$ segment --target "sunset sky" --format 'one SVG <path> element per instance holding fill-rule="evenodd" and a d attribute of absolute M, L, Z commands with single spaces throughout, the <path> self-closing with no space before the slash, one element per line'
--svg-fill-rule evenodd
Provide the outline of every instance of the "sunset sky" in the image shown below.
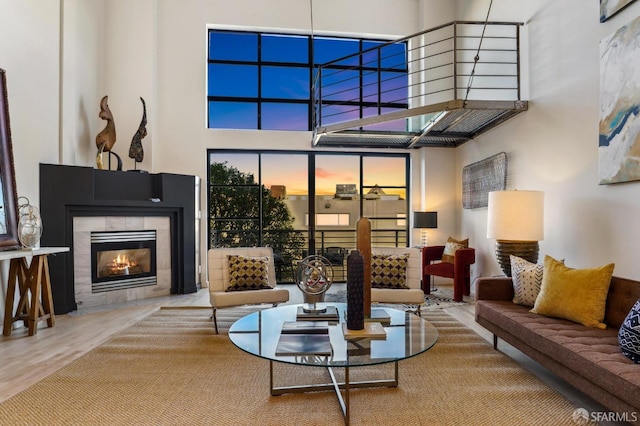
<path fill-rule="evenodd" d="M 307 156 L 291 154 L 262 154 L 262 179 L 265 186 L 269 188 L 273 185 L 285 185 L 287 190 L 287 195 L 308 195 L 308 187 Z M 359 157 L 347 155 L 316 155 L 316 195 L 335 195 L 336 184 L 359 184 Z M 385 186 L 405 186 L 405 158 L 387 157 L 365 157 L 363 161 L 364 171 L 364 186 L 376 185 Z M 246 173 L 252 173 L 258 178 L 258 156 L 254 154 L 224 154 L 211 156 L 211 162 L 222 162 L 227 161 L 229 165 L 233 166 Z M 405 190 L 384 189 L 386 193 L 405 195 Z"/>

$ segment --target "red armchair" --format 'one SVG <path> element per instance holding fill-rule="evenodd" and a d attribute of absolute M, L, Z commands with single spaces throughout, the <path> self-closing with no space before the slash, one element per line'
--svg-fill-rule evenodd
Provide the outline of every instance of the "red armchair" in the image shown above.
<path fill-rule="evenodd" d="M 445 246 L 427 246 L 422 249 L 422 289 L 425 294 L 430 294 L 430 283 L 431 275 L 452 278 L 454 286 L 454 294 L 453 299 L 458 302 L 463 300 L 463 295 L 470 295 L 470 265 L 475 263 L 475 249 L 471 248 L 458 249 L 455 253 L 454 258 L 454 263 L 441 262 Z"/>

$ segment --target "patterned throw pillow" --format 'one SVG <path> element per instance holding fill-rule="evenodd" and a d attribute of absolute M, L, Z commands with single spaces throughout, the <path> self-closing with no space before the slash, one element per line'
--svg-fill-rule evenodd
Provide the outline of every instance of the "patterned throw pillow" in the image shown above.
<path fill-rule="evenodd" d="M 630 358 L 635 364 L 640 364 L 640 298 L 632 308 L 621 326 L 619 330 L 618 337 L 619 343 L 623 354 Z"/>
<path fill-rule="evenodd" d="M 516 256 L 510 255 L 510 259 L 514 293 L 513 303 L 530 307 L 534 306 L 536 299 L 540 291 L 543 275 L 544 265 L 532 263 L 526 260 Z"/>
<path fill-rule="evenodd" d="M 468 248 L 468 238 L 464 240 L 457 240 L 451 237 L 449 237 L 445 245 L 445 246 L 442 258 L 442 262 L 450 263 L 454 263 L 454 259 L 455 251 L 462 248 Z"/>
<path fill-rule="evenodd" d="M 371 285 L 375 288 L 400 289 L 409 289 L 406 285 L 406 273 L 408 254 L 393 255 L 371 254 Z"/>
<path fill-rule="evenodd" d="M 228 255 L 229 277 L 229 285 L 226 291 L 238 291 L 264 289 L 270 289 L 268 274 L 269 257 L 249 257 L 237 255 Z"/>

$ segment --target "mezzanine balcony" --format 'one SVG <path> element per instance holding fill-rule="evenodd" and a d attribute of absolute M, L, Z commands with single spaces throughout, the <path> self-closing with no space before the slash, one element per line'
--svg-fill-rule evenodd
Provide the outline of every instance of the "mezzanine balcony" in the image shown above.
<path fill-rule="evenodd" d="M 393 148 L 456 147 L 528 109 L 528 101 L 521 100 L 520 46 L 521 42 L 520 23 L 496 22 L 455 21 L 327 63 L 319 67 L 314 86 L 314 135 L 312 145 L 326 147 Z M 406 49 L 398 51 L 397 43 L 405 43 Z M 403 75 L 393 72 L 401 69 L 407 70 Z"/>

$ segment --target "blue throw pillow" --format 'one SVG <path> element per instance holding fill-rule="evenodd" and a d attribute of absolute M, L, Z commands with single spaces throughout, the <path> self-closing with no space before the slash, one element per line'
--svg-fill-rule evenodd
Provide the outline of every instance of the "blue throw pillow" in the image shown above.
<path fill-rule="evenodd" d="M 635 364 L 640 364 L 640 298 L 634 305 L 621 326 L 618 335 L 619 344 L 624 355 L 630 358 Z"/>

